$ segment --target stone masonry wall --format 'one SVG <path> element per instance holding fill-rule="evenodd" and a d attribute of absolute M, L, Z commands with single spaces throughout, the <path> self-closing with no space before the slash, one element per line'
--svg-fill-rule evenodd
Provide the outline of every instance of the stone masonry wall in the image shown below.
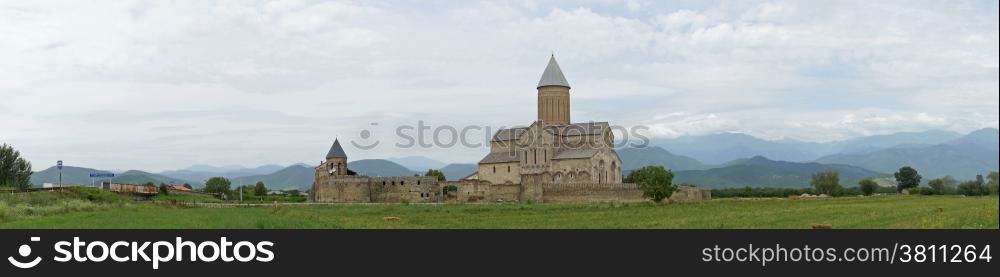
<path fill-rule="evenodd" d="M 403 202 L 422 203 L 433 203 L 444 202 L 446 198 L 443 188 L 454 185 L 458 189 L 453 200 L 462 203 L 524 202 L 529 201 L 541 203 L 577 203 L 600 202 L 646 202 L 637 186 L 633 184 L 601 184 L 591 183 L 557 184 L 494 184 L 483 181 L 438 182 L 434 177 L 360 177 L 348 176 L 324 178 L 317 180 L 311 195 L 314 202 L 366 203 L 370 202 L 393 203 Z"/>
<path fill-rule="evenodd" d="M 323 176 L 323 178 L 318 178 L 312 189 L 311 195 L 312 201 L 319 202 L 362 203 L 375 202 L 383 202 L 387 203 L 408 201 L 409 202 L 439 202 L 443 199 L 436 177 L 418 177 L 414 176 L 388 177 L 340 176 Z"/>
<path fill-rule="evenodd" d="M 542 184 L 542 194 L 543 202 L 548 203 L 576 203 L 599 202 L 639 202 L 646 201 L 637 185 L 633 184 L 596 184 L 591 183 L 587 184 Z"/>

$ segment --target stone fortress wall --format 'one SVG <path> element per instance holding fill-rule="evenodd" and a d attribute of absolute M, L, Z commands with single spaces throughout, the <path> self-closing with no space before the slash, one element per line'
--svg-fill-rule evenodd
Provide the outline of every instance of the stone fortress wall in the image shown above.
<path fill-rule="evenodd" d="M 386 203 L 398 203 L 402 202 L 419 203 L 427 203 L 442 202 L 443 196 L 438 180 L 434 177 L 402 176 L 392 177 L 342 176 L 332 176 L 328 178 L 318 178 L 313 186 L 310 197 L 315 202 L 369 203 L 381 202 Z"/>
<path fill-rule="evenodd" d="M 402 202 L 417 203 L 486 203 L 509 202 L 562 203 L 615 202 L 639 202 L 646 201 L 637 185 L 621 183 L 611 184 L 583 183 L 561 184 L 494 184 L 487 182 L 474 180 L 439 182 L 433 177 L 381 177 L 343 176 L 345 177 L 325 178 L 314 185 L 311 194 L 312 201 L 317 202 L 352 203 L 398 203 Z"/>

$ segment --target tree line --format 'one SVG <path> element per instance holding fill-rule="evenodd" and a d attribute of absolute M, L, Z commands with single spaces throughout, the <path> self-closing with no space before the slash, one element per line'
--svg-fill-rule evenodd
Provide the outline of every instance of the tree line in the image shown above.
<path fill-rule="evenodd" d="M 922 177 L 916 169 L 906 166 L 894 173 L 895 187 L 881 187 L 874 178 L 866 178 L 859 181 L 857 186 L 844 188 L 840 183 L 839 172 L 831 171 L 816 173 L 811 177 L 810 188 L 797 189 L 787 188 L 739 188 L 717 189 L 712 191 L 714 197 L 720 198 L 735 197 L 755 198 L 772 197 L 786 197 L 805 194 L 817 194 L 835 197 L 898 193 L 904 193 L 926 195 L 951 195 L 982 196 L 998 193 L 998 185 L 1000 177 L 997 172 L 991 172 L 986 177 L 979 175 L 973 180 L 960 182 L 950 176 L 929 180 L 926 186 L 921 186 Z"/>

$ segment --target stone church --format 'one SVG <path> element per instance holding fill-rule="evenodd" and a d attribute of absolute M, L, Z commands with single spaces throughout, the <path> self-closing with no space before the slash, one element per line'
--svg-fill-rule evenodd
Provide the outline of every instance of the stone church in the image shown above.
<path fill-rule="evenodd" d="M 489 152 L 478 164 L 478 171 L 458 181 L 440 181 L 433 177 L 417 176 L 397 176 L 393 177 L 361 176 L 348 168 L 348 159 L 339 141 L 335 141 L 321 164 L 315 168 L 315 180 L 310 191 L 310 200 L 316 202 L 456 202 L 460 203 L 481 202 L 518 202 L 527 201 L 553 203 L 568 202 L 645 201 L 636 184 L 623 184 L 621 160 L 613 147 L 614 137 L 607 122 L 572 123 L 570 119 L 570 86 L 554 57 L 552 55 L 537 86 L 538 103 L 537 120 L 528 127 L 498 130 L 492 137 Z"/>
<path fill-rule="evenodd" d="M 605 184 L 622 182 L 621 160 L 614 149 L 614 137 L 607 122 L 572 123 L 570 116 L 570 86 L 553 55 L 545 69 L 537 86 L 537 120 L 528 127 L 503 129 L 496 132 L 490 142 L 490 152 L 479 163 L 479 171 L 468 178 L 499 184 L 544 183 L 588 183 Z"/>

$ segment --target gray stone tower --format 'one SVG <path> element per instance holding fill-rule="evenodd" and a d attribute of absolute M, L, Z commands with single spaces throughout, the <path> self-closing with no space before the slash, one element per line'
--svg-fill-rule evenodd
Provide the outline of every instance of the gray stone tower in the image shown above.
<path fill-rule="evenodd" d="M 340 144 L 336 138 L 334 143 L 326 156 L 326 170 L 329 175 L 339 176 L 343 176 L 348 175 L 347 164 L 347 158 L 346 154 Z"/>
<path fill-rule="evenodd" d="M 538 94 L 538 121 L 549 124 L 562 125 L 568 125 L 570 122 L 570 97 L 569 93 L 570 87 L 567 81 L 553 55 L 550 59 L 537 86 Z"/>

